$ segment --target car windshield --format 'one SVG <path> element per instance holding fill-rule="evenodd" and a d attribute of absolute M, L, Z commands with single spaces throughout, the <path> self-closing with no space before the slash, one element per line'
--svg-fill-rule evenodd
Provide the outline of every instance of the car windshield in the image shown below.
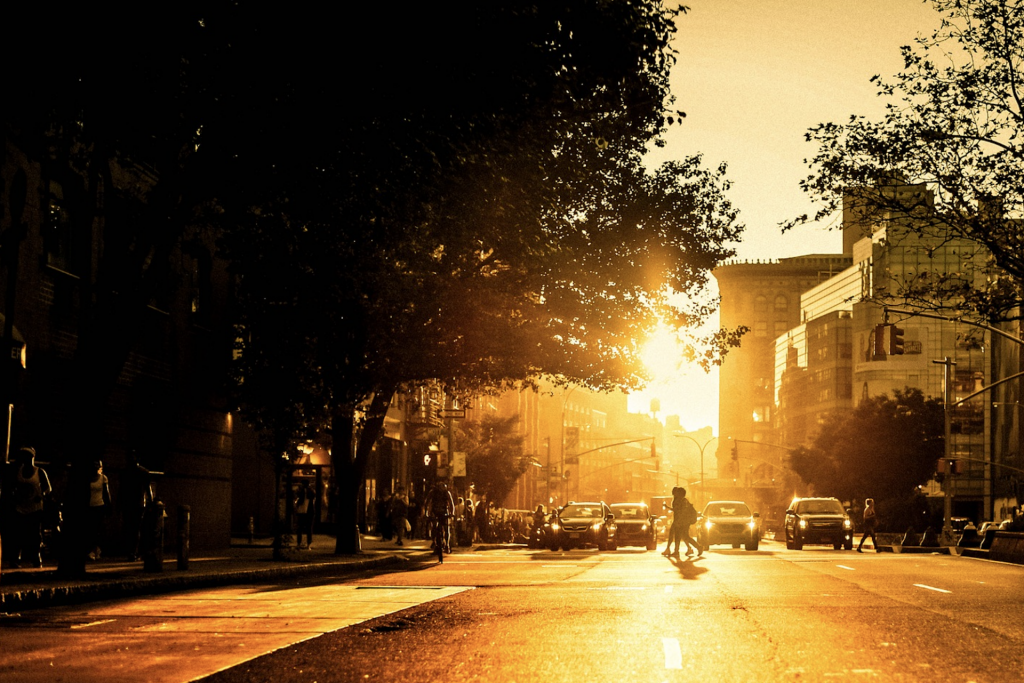
<path fill-rule="evenodd" d="M 560 513 L 560 517 L 567 518 L 577 518 L 581 517 L 602 518 L 602 506 L 593 504 L 570 504 Z"/>
<path fill-rule="evenodd" d="M 749 508 L 743 503 L 709 503 L 704 512 L 705 516 L 726 517 L 749 517 L 751 514 Z"/>
<path fill-rule="evenodd" d="M 844 514 L 844 511 L 840 503 L 836 500 L 806 500 L 798 502 L 795 510 L 797 514 Z"/>
<path fill-rule="evenodd" d="M 613 506 L 612 510 L 617 519 L 647 519 L 648 515 L 646 506 L 636 505 L 638 506 Z"/>

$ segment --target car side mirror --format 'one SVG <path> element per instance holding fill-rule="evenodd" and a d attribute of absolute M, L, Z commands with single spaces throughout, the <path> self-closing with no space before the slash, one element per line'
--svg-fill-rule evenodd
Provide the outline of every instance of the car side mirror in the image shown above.
<path fill-rule="evenodd" d="M 785 514 L 789 515 L 794 514 L 794 510 L 791 508 L 789 509 L 787 509 Z"/>
<path fill-rule="evenodd" d="M 754 512 L 752 516 L 755 518 L 759 518 L 760 516 L 761 515 L 757 512 Z"/>
<path fill-rule="evenodd" d="M 615 517 L 614 514 L 609 514 L 605 516 L 605 521 L 608 522 L 614 521 Z"/>

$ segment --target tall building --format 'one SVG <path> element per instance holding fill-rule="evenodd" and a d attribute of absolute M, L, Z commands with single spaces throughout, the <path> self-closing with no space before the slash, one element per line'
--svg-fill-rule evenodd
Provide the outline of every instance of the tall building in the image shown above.
<path fill-rule="evenodd" d="M 720 394 L 719 441 L 716 452 L 718 478 L 723 480 L 736 479 L 741 483 L 773 480 L 773 470 L 780 465 L 785 451 L 774 447 L 775 378 L 776 356 L 775 340 L 802 324 L 801 295 L 849 267 L 850 256 L 825 254 L 788 258 L 772 262 L 731 262 L 714 269 L 721 297 L 720 324 L 725 328 L 747 327 L 750 331 L 743 337 L 741 347 L 730 351 L 720 369 Z"/>
<path fill-rule="evenodd" d="M 977 325 L 891 311 L 887 318 L 882 305 L 903 311 L 938 306 L 906 296 L 916 282 L 950 274 L 970 279 L 979 286 L 991 275 L 985 254 L 979 244 L 942 233 L 939 225 L 915 225 L 911 219 L 876 211 L 853 193 L 844 202 L 843 233 L 850 266 L 802 293 L 799 302 L 801 323 L 774 338 L 774 414 L 771 421 L 776 442 L 787 447 L 809 444 L 829 413 L 851 409 L 863 399 L 910 387 L 919 389 L 928 397 L 944 397 L 944 360 L 951 361 L 952 426 L 949 453 L 960 461 L 959 473 L 946 482 L 954 497 L 954 514 L 980 519 L 1000 518 L 1000 508 L 1016 500 L 1014 483 L 998 466 L 1020 457 L 1018 410 L 1005 409 L 1018 406 L 1019 389 L 1014 383 L 969 397 L 1020 368 L 1020 347 Z M 903 354 L 876 353 L 875 334 L 889 335 L 891 328 L 878 328 L 886 321 L 903 329 Z M 933 201 L 927 187 L 899 185 L 892 189 L 909 203 Z M 1009 336 L 1020 337 L 1019 325 L 1014 325 Z M 943 491 L 932 485 L 931 494 L 942 497 Z"/>

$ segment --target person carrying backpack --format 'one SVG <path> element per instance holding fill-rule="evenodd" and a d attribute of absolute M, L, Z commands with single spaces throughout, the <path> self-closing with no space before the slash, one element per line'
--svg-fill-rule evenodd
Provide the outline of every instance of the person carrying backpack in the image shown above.
<path fill-rule="evenodd" d="M 675 557 L 679 557 L 679 544 L 682 540 L 687 546 L 686 556 L 692 555 L 695 548 L 698 556 L 702 555 L 704 549 L 689 534 L 689 529 L 697 520 L 697 512 L 693 505 L 686 497 L 686 490 L 681 487 L 673 487 L 673 521 L 669 535 L 669 546 L 674 540 L 675 546 L 670 554 L 667 547 L 665 553 Z"/>

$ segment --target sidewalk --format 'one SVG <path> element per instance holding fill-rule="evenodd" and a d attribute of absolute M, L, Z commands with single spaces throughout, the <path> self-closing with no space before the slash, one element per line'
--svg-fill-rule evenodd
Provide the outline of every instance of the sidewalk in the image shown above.
<path fill-rule="evenodd" d="M 173 553 L 165 556 L 163 572 L 145 572 L 141 561 L 129 562 L 120 557 L 88 562 L 86 577 L 79 579 L 59 578 L 54 562 L 47 562 L 40 568 L 3 569 L 0 573 L 0 613 L 47 606 L 72 604 L 178 590 L 316 576 L 339 576 L 377 567 L 407 565 L 412 562 L 430 560 L 430 541 L 423 539 L 406 540 L 403 546 L 372 536 L 361 536 L 362 553 L 355 555 L 334 555 L 335 537 L 316 534 L 311 550 L 288 549 L 286 560 L 275 560 L 269 540 L 261 540 L 251 545 L 240 539 L 234 539 L 231 547 L 222 552 L 197 554 L 189 558 L 188 569 L 179 570 Z M 471 550 L 462 547 L 455 552 Z"/>

